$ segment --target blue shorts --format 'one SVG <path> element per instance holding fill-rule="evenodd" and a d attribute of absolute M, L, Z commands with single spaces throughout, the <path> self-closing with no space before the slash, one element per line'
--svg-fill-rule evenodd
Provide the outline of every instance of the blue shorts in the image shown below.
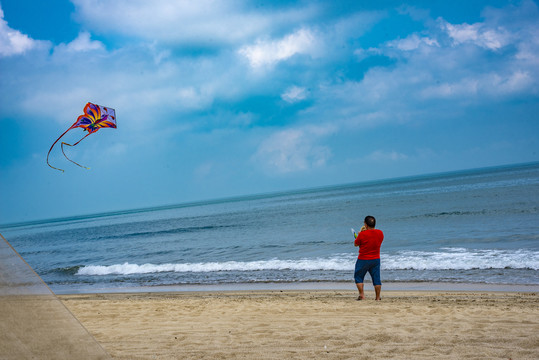
<path fill-rule="evenodd" d="M 356 283 L 364 283 L 364 277 L 368 271 L 370 275 L 374 286 L 375 285 L 382 285 L 381 281 L 380 272 L 380 259 L 368 260 L 363 260 L 357 259 L 355 267 L 354 277 Z"/>

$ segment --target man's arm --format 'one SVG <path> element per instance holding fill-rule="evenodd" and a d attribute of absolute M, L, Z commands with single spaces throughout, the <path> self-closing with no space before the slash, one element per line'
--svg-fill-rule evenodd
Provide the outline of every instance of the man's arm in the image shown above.
<path fill-rule="evenodd" d="M 356 235 L 355 237 L 354 245 L 355 247 L 359 247 L 360 245 L 359 237 L 361 232 L 367 230 L 366 226 L 362 226 L 359 233 L 357 235 L 356 234 L 353 235 Z"/>

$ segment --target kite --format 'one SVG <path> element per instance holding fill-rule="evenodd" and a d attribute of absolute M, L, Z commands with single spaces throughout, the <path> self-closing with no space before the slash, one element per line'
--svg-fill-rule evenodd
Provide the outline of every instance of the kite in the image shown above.
<path fill-rule="evenodd" d="M 98 105 L 88 102 L 84 108 L 84 114 L 79 116 L 74 124 L 63 133 L 52 145 L 47 155 L 47 164 L 52 168 L 64 172 L 64 170 L 52 166 L 49 162 L 49 156 L 55 144 L 69 131 L 75 128 L 79 127 L 88 132 L 86 135 L 74 144 L 69 144 L 65 142 L 61 143 L 62 152 L 67 159 L 78 166 L 88 169 L 89 168 L 79 164 L 68 158 L 64 151 L 63 145 L 74 146 L 81 142 L 85 138 L 89 135 L 97 131 L 101 128 L 117 128 L 115 111 L 114 109 Z"/>

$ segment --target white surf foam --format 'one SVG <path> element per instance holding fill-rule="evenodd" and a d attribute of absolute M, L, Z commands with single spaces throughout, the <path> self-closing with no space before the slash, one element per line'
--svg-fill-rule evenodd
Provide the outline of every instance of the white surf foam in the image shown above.
<path fill-rule="evenodd" d="M 382 255 L 382 268 L 389 270 L 461 270 L 484 269 L 524 269 L 539 270 L 539 252 L 528 250 L 474 250 L 458 248 L 449 248 L 442 251 L 404 251 L 391 255 Z M 78 270 L 77 275 L 97 276 L 108 275 L 121 275 L 142 274 L 166 272 L 203 272 L 285 270 L 308 271 L 349 271 L 354 268 L 355 256 L 350 254 L 338 254 L 331 257 L 293 260 L 286 260 L 276 259 L 244 262 L 238 261 L 166 264 L 134 264 L 127 262 L 122 264 L 106 265 L 90 265 L 82 267 Z"/>
<path fill-rule="evenodd" d="M 418 251 L 402 251 L 397 254 L 383 259 L 383 267 L 387 269 L 402 270 L 408 269 L 421 270 L 461 270 L 484 269 L 526 269 L 539 270 L 539 252 L 535 251 L 521 249 L 519 250 L 473 250 L 461 248 L 447 248 L 440 252 Z"/>
<path fill-rule="evenodd" d="M 191 263 L 171 264 L 142 264 L 142 265 L 126 263 L 107 266 L 95 265 L 86 266 L 79 269 L 76 275 L 107 275 L 116 274 L 121 275 L 166 272 L 207 272 L 230 271 L 249 271 L 272 270 L 302 270 L 306 271 L 321 270 L 348 270 L 350 261 L 343 261 L 343 257 L 333 257 L 335 258 L 319 259 L 281 260 L 277 259 L 245 262 L 232 261 L 224 262 Z"/>

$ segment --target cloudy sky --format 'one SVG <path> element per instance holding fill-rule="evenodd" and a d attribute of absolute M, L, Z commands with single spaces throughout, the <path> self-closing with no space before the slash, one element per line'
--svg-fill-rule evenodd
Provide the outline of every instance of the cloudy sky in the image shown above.
<path fill-rule="evenodd" d="M 0 0 L 0 224 L 237 196 L 534 161 L 539 161 L 539 9 L 537 1 L 352 1 L 70 0 Z M 64 174 L 46 166 L 46 154 L 55 139 L 74 123 L 88 101 L 116 109 L 118 129 L 101 129 L 65 152 L 74 160 L 91 168 L 87 171 L 65 160 L 59 146 L 52 149 L 51 164 L 66 170 Z M 77 128 L 63 138 L 70 143 L 86 134 Z"/>

